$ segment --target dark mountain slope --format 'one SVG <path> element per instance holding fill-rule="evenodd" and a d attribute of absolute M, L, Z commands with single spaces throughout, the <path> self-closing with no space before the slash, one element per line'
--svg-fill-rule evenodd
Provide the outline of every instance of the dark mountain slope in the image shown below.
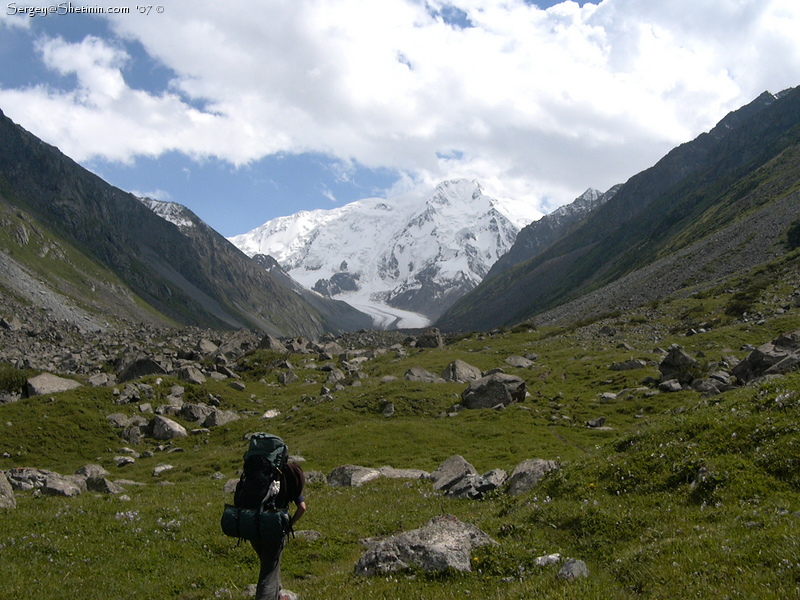
<path fill-rule="evenodd" d="M 763 166 L 795 147 L 800 141 L 800 90 L 793 89 L 776 96 L 765 93 L 748 105 L 730 114 L 709 132 L 673 150 L 653 167 L 633 177 L 621 187 L 614 197 L 590 215 L 582 225 L 537 256 L 485 281 L 448 311 L 438 322 L 443 329 L 486 329 L 523 320 L 597 289 L 690 245 L 740 219 L 745 211 L 765 205 L 790 192 L 798 176 L 797 171 L 785 164 L 770 175 L 753 175 Z M 782 181 L 780 189 L 770 190 L 763 177 L 776 178 Z"/>
<path fill-rule="evenodd" d="M 88 256 L 107 267 L 143 301 L 175 323 L 217 328 L 254 328 L 280 335 L 300 335 L 315 336 L 327 330 L 342 331 L 335 314 L 323 315 L 255 264 L 220 235 L 200 221 L 191 234 L 186 234 L 151 211 L 132 195 L 111 186 L 12 122 L 0 112 L 0 191 L 7 201 L 31 213 L 36 220 Z M 369 319 L 354 310 L 345 319 L 368 327 Z"/>

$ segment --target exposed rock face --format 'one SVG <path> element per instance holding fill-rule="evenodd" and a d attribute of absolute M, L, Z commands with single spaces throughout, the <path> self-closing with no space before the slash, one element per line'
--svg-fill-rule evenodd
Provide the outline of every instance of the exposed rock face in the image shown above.
<path fill-rule="evenodd" d="M 462 522 L 449 514 L 433 518 L 422 528 L 404 533 L 373 543 L 355 566 L 355 574 L 367 576 L 398 572 L 416 568 L 427 572 L 442 573 L 452 569 L 465 572 L 471 571 L 470 560 L 471 553 L 474 548 L 497 543 L 476 527 Z"/>
<path fill-rule="evenodd" d="M 501 486 L 505 481 L 507 475 L 505 471 L 498 469 L 493 470 L 483 475 L 478 475 L 473 466 L 460 455 L 455 455 L 444 461 L 431 475 L 434 490 L 442 492 L 446 495 L 459 498 L 480 499 L 487 493 Z"/>
<path fill-rule="evenodd" d="M 514 402 L 523 402 L 526 395 L 526 385 L 524 380 L 518 377 L 501 373 L 494 373 L 473 382 L 468 388 L 463 391 L 461 396 L 464 407 L 469 409 L 490 408 L 499 405 L 506 406 Z"/>

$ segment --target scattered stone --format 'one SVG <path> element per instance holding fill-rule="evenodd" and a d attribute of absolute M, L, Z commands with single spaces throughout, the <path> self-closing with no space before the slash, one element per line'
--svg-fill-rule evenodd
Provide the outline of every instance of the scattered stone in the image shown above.
<path fill-rule="evenodd" d="M 188 365 L 187 365 L 180 368 L 177 373 L 179 378 L 187 383 L 199 385 L 205 383 L 206 378 L 198 368 Z"/>
<path fill-rule="evenodd" d="M 123 492 L 123 488 L 107 479 L 106 477 L 98 476 L 91 476 L 86 479 L 87 490 L 94 492 L 110 494 L 119 494 Z"/>
<path fill-rule="evenodd" d="M 0 509 L 16 509 L 16 501 L 11 484 L 5 474 L 0 470 Z"/>
<path fill-rule="evenodd" d="M 26 393 L 27 397 L 31 397 L 40 395 L 53 394 L 74 389 L 81 387 L 80 383 L 76 381 L 56 376 L 50 373 L 43 373 L 39 375 L 28 379 L 26 385 Z"/>
<path fill-rule="evenodd" d="M 380 471 L 365 467 L 353 465 L 344 465 L 333 469 L 327 478 L 328 484 L 334 487 L 358 487 L 381 476 Z"/>
<path fill-rule="evenodd" d="M 696 378 L 700 369 L 700 363 L 695 359 L 690 356 L 678 345 L 672 345 L 659 366 L 659 370 L 662 374 L 661 379 L 662 382 L 674 379 L 682 384 L 690 384 L 692 380 Z"/>
<path fill-rule="evenodd" d="M 117 380 L 122 383 L 149 375 L 166 375 L 170 369 L 169 366 L 165 365 L 151 357 L 139 358 L 129 363 L 121 369 L 117 376 Z"/>
<path fill-rule="evenodd" d="M 670 393 L 682 391 L 683 387 L 680 382 L 676 379 L 669 379 L 671 380 L 664 381 L 659 384 L 659 390 L 666 393 Z"/>
<path fill-rule="evenodd" d="M 444 379 L 420 367 L 413 367 L 406 372 L 404 377 L 407 381 L 431 383 L 445 383 Z"/>
<path fill-rule="evenodd" d="M 647 361 L 640 359 L 632 359 L 630 360 L 611 364 L 609 369 L 613 371 L 623 371 L 639 369 L 647 367 Z"/>
<path fill-rule="evenodd" d="M 153 437 L 158 440 L 168 440 L 188 436 L 186 429 L 178 423 L 165 417 L 157 415 L 153 421 Z"/>
<path fill-rule="evenodd" d="M 442 573 L 451 570 L 466 572 L 471 571 L 470 559 L 472 550 L 478 547 L 497 544 L 489 536 L 474 526 L 462 522 L 450 515 L 443 515 L 432 519 L 422 528 L 400 534 L 372 543 L 355 567 L 355 574 L 363 576 L 371 576 L 417 569 L 427 572 Z"/>
<path fill-rule="evenodd" d="M 461 360 L 457 359 L 449 364 L 442 373 L 441 376 L 444 380 L 449 382 L 466 383 L 480 379 L 483 376 L 481 370 Z"/>
<path fill-rule="evenodd" d="M 227 411 L 214 408 L 212 410 L 203 423 L 203 426 L 207 428 L 215 427 L 224 425 L 237 420 L 241 417 L 236 412 L 232 411 Z"/>
<path fill-rule="evenodd" d="M 553 554 L 537 557 L 535 560 L 535 564 L 538 566 L 547 566 L 557 564 L 561 561 L 561 556 L 558 552 Z"/>
<path fill-rule="evenodd" d="M 741 382 L 746 384 L 762 376 L 784 374 L 797 369 L 800 365 L 800 329 L 790 333 L 784 333 L 774 340 L 755 349 L 733 369 L 733 373 Z"/>
<path fill-rule="evenodd" d="M 80 495 L 83 491 L 77 483 L 57 474 L 48 475 L 41 489 L 43 494 L 54 496 L 74 497 Z"/>
<path fill-rule="evenodd" d="M 558 577 L 569 582 L 573 581 L 579 578 L 587 578 L 589 575 L 588 567 L 584 561 L 573 559 L 567 559 L 561 568 L 558 574 Z"/>
<path fill-rule="evenodd" d="M 109 473 L 105 468 L 100 465 L 94 464 L 88 464 L 84 466 L 79 468 L 74 473 L 87 479 L 94 477 L 105 477 L 109 475 Z"/>
<path fill-rule="evenodd" d="M 462 455 L 454 455 L 443 462 L 430 476 L 433 482 L 433 490 L 445 492 L 452 487 L 462 479 L 471 475 L 478 475 L 475 469 Z"/>
<path fill-rule="evenodd" d="M 267 350 L 279 353 L 284 354 L 288 353 L 286 346 L 277 339 L 267 333 L 261 340 L 258 346 L 258 349 Z"/>
<path fill-rule="evenodd" d="M 393 479 L 427 479 L 431 477 L 430 473 L 422 470 L 414 469 L 400 469 L 389 466 L 384 466 L 378 470 L 381 476 Z"/>
<path fill-rule="evenodd" d="M 595 419 L 590 420 L 586 423 L 587 427 L 592 428 L 599 428 L 605 426 L 606 418 L 601 416 Z"/>
<path fill-rule="evenodd" d="M 153 477 L 158 477 L 165 472 L 173 469 L 174 467 L 173 465 L 165 464 L 159 464 L 154 468 L 152 473 Z"/>
<path fill-rule="evenodd" d="M 463 407 L 470 409 L 491 408 L 501 404 L 505 406 L 514 402 L 523 402 L 526 394 L 526 385 L 524 380 L 516 376 L 499 373 L 494 373 L 472 382 L 461 394 Z"/>
<path fill-rule="evenodd" d="M 230 383 L 230 387 L 235 390 L 240 392 L 246 390 L 246 386 L 243 382 L 239 381 L 234 381 Z"/>
<path fill-rule="evenodd" d="M 511 355 L 513 356 L 509 356 L 505 359 L 505 363 L 513 367 L 526 369 L 531 368 L 535 363 L 531 360 L 521 356 Z"/>
<path fill-rule="evenodd" d="M 431 328 L 426 330 L 418 337 L 416 345 L 419 348 L 444 348 L 444 343 L 439 328 Z"/>
<path fill-rule="evenodd" d="M 541 479 L 547 473 L 560 467 L 556 461 L 539 459 L 530 459 L 524 461 L 517 466 L 509 478 L 506 492 L 511 495 L 518 495 L 526 492 L 532 489 Z"/>

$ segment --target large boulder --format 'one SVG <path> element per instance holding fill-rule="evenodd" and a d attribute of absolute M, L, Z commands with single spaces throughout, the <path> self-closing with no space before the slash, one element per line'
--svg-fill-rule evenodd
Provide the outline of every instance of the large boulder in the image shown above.
<path fill-rule="evenodd" d="M 526 394 L 526 385 L 524 380 L 519 377 L 502 373 L 494 373 L 472 382 L 461 394 L 463 407 L 470 409 L 491 408 L 500 404 L 506 406 L 512 403 L 524 401 Z"/>
<path fill-rule="evenodd" d="M 39 375 L 28 379 L 26 385 L 26 395 L 29 397 L 40 395 L 53 394 L 74 389 L 82 386 L 79 382 L 69 379 L 59 377 L 49 373 L 43 373 Z"/>
<path fill-rule="evenodd" d="M 783 374 L 796 369 L 800 366 L 800 330 L 783 334 L 771 342 L 762 345 L 755 349 L 743 360 L 734 367 L 733 374 L 743 383 L 747 383 L 761 376 L 775 374 Z"/>
<path fill-rule="evenodd" d="M 559 468 L 557 461 L 538 459 L 530 459 L 524 461 L 517 466 L 508 480 L 508 485 L 506 492 L 511 495 L 517 495 L 528 491 L 534 487 L 546 473 Z"/>
<path fill-rule="evenodd" d="M 461 383 L 468 383 L 479 379 L 483 376 L 481 370 L 463 361 L 457 359 L 449 364 L 443 371 L 441 376 L 445 381 Z"/>
<path fill-rule="evenodd" d="M 396 535 L 373 543 L 355 565 L 355 574 L 364 576 L 379 575 L 417 569 L 433 573 L 442 573 L 452 570 L 466 572 L 471 571 L 470 561 L 472 549 L 482 546 L 496 544 L 489 536 L 476 527 L 462 522 L 449 514 L 433 518 L 422 528 Z"/>

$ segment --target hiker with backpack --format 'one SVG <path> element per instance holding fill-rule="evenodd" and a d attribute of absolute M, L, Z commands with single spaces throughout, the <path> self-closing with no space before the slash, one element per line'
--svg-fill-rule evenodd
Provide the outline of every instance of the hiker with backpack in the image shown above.
<path fill-rule="evenodd" d="M 305 478 L 301 467 L 296 463 L 288 463 L 288 447 L 279 437 L 264 433 L 255 433 L 250 436 L 248 449 L 244 455 L 243 472 L 234 492 L 234 505 L 226 505 L 221 524 L 225 534 L 248 540 L 259 557 L 260 569 L 255 600 L 278 600 L 281 588 L 280 575 L 280 564 L 282 552 L 289 532 L 306 511 L 306 505 L 303 493 Z M 288 513 L 290 503 L 295 503 L 296 509 L 290 518 Z"/>

